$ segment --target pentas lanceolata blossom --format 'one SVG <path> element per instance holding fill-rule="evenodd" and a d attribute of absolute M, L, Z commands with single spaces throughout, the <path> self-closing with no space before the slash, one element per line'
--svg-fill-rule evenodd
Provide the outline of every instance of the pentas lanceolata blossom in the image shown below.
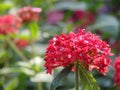
<path fill-rule="evenodd" d="M 117 86 L 118 86 L 119 90 L 120 90 L 120 56 L 116 58 L 114 64 L 115 73 L 114 74 L 114 81 Z"/>
<path fill-rule="evenodd" d="M 40 8 L 34 8 L 30 6 L 25 6 L 27 7 L 23 7 L 23 8 L 19 10 L 19 15 L 22 19 L 23 22 L 38 21 L 39 19 L 39 13 L 43 10 Z"/>
<path fill-rule="evenodd" d="M 46 60 L 45 66 L 47 69 L 47 73 L 49 73 L 51 74 L 53 69 L 61 66 L 64 67 L 72 65 L 70 64 L 75 64 L 76 61 L 80 61 L 78 62 L 83 63 L 84 67 L 91 71 L 91 70 L 95 69 L 99 71 L 100 72 L 105 75 L 108 70 L 108 65 L 109 67 L 111 60 L 107 57 L 113 54 L 110 53 L 111 49 L 108 44 L 107 44 L 103 41 L 96 35 L 91 33 L 92 32 L 87 32 L 84 30 L 80 30 L 79 28 L 78 33 L 75 33 L 71 32 L 67 35 L 63 34 L 59 36 L 55 36 L 52 40 L 51 39 L 47 48 L 47 51 L 45 55 L 45 62 Z"/>
<path fill-rule="evenodd" d="M 19 17 L 12 15 L 3 15 L 5 16 L 0 16 L 0 34 L 5 34 L 3 35 L 8 34 L 13 34 L 18 32 L 18 29 L 21 25 L 21 19 Z"/>

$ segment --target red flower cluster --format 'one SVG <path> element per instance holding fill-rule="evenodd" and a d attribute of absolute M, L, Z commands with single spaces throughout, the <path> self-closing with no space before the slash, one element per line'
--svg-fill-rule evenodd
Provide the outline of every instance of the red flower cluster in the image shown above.
<path fill-rule="evenodd" d="M 38 21 L 39 17 L 39 13 L 43 10 L 40 8 L 33 8 L 30 6 L 25 6 L 27 7 L 23 7 L 23 8 L 19 10 L 19 14 L 22 19 L 23 22 Z"/>
<path fill-rule="evenodd" d="M 85 32 L 85 30 L 80 30 L 79 28 L 78 33 L 74 33 L 72 32 L 67 35 L 63 34 L 59 36 L 58 35 L 51 40 L 50 40 L 49 44 L 47 48 L 47 51 L 45 55 L 45 62 L 46 60 L 45 66 L 47 69 L 47 73 L 52 73 L 52 69 L 56 68 L 57 67 L 61 66 L 65 67 L 75 63 L 77 60 L 82 63 L 83 63 L 85 67 L 91 71 L 91 70 L 96 69 L 100 72 L 105 75 L 108 70 L 108 65 L 109 67 L 111 60 L 107 57 L 111 55 L 110 50 L 111 52 L 111 48 L 108 47 L 110 46 L 103 41 L 96 35 L 89 32 Z"/>
<path fill-rule="evenodd" d="M 114 81 L 116 85 L 117 83 L 119 90 L 120 90 L 120 57 L 118 57 L 115 59 L 114 66 L 115 72 L 114 77 Z"/>
<path fill-rule="evenodd" d="M 28 40 L 24 39 L 15 39 L 14 41 L 18 48 L 21 49 L 25 47 L 29 44 Z"/>
<path fill-rule="evenodd" d="M 21 19 L 16 16 L 10 15 L 6 15 L 4 16 L 0 16 L 0 34 L 12 34 L 18 32 L 18 29 L 21 25 Z"/>

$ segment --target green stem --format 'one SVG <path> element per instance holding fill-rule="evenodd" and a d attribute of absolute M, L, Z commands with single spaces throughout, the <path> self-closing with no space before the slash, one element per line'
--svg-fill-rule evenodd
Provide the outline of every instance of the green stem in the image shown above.
<path fill-rule="evenodd" d="M 38 82 L 37 85 L 38 90 L 42 90 L 42 83 L 40 82 Z"/>
<path fill-rule="evenodd" d="M 10 36 L 6 36 L 6 40 L 7 42 L 11 47 L 18 55 L 22 60 L 27 61 L 27 59 L 24 55 L 13 42 L 9 37 Z"/>
<path fill-rule="evenodd" d="M 32 39 L 30 39 L 30 43 L 32 54 L 33 58 L 35 55 L 34 44 L 33 45 Z"/>
<path fill-rule="evenodd" d="M 78 66 L 78 62 L 77 62 L 75 70 L 75 90 L 79 90 L 79 77 L 78 79 L 79 75 L 79 71 Z"/>
<path fill-rule="evenodd" d="M 35 51 L 34 47 L 33 38 L 34 38 L 32 32 L 32 28 L 31 24 L 32 23 L 28 24 L 28 26 L 30 30 L 29 38 L 31 50 L 32 56 L 33 58 L 35 55 Z"/>

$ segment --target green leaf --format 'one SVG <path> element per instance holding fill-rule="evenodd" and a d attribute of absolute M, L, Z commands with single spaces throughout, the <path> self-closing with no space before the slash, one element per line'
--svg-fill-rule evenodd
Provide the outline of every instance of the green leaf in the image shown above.
<path fill-rule="evenodd" d="M 4 11 L 9 9 L 13 7 L 13 3 L 9 1 L 8 2 L 4 2 L 0 3 L 0 11 Z"/>
<path fill-rule="evenodd" d="M 50 89 L 51 90 L 55 90 L 61 79 L 62 79 L 71 72 L 71 70 L 72 66 L 68 67 L 67 67 L 60 72 L 54 79 L 51 84 Z"/>
<path fill-rule="evenodd" d="M 80 72 L 80 80 L 83 82 L 80 82 L 83 87 L 84 89 L 86 84 L 85 78 L 86 79 L 85 77 L 84 79 L 84 74 Z"/>
<path fill-rule="evenodd" d="M 4 90 L 15 90 L 16 86 L 17 88 L 18 82 L 18 78 L 14 78 L 11 80 L 5 85 Z"/>
<path fill-rule="evenodd" d="M 89 90 L 92 90 L 92 86 L 91 81 L 87 74 L 88 74 L 86 70 L 83 69 L 86 69 L 81 66 L 79 66 L 80 75 L 81 83 L 84 89 L 84 90 L 88 90 L 89 87 Z M 83 81 L 84 83 L 82 83 Z M 86 82 L 84 82 L 84 81 L 85 81 Z"/>
<path fill-rule="evenodd" d="M 2 75 L 6 75 L 12 73 L 23 73 L 28 76 L 32 76 L 36 73 L 32 70 L 27 68 L 21 67 L 16 68 L 18 67 L 9 68 L 11 67 L 7 68 L 0 69 L 0 74 Z"/>
<path fill-rule="evenodd" d="M 98 30 L 98 29 L 102 31 L 102 32 L 106 32 L 114 36 L 117 36 L 119 29 L 119 21 L 117 20 L 118 19 L 113 16 L 109 15 L 99 15 L 96 20 L 94 25 L 88 27 L 88 30 Z"/>
<path fill-rule="evenodd" d="M 35 22 L 31 22 L 29 25 L 29 27 L 31 35 L 31 39 L 34 40 L 38 38 L 39 28 L 37 23 Z"/>
<path fill-rule="evenodd" d="M 87 4 L 84 2 L 77 2 L 67 1 L 69 2 L 65 1 L 67 2 L 63 2 L 57 3 L 58 4 L 54 5 L 54 9 L 57 10 L 74 10 L 72 11 L 77 10 L 86 10 L 87 8 Z"/>
<path fill-rule="evenodd" d="M 96 81 L 92 75 L 93 74 L 88 73 L 88 72 L 82 65 L 81 63 L 79 66 L 80 78 L 82 86 L 84 90 L 100 90 L 99 86 L 97 85 Z"/>

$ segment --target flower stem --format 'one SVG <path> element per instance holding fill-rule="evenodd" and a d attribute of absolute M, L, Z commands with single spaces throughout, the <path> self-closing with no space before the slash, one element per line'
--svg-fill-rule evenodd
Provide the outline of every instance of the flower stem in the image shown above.
<path fill-rule="evenodd" d="M 29 25 L 28 23 L 29 30 L 30 28 L 29 40 L 31 49 L 32 57 L 36 56 L 35 55 L 34 42 L 33 44 L 34 39 L 32 38 L 34 38 L 32 32 L 32 27 L 31 22 Z"/>
<path fill-rule="evenodd" d="M 78 62 L 77 62 L 75 70 L 75 90 L 79 90 L 79 77 L 78 79 L 79 75 L 79 71 L 78 66 Z"/>
<path fill-rule="evenodd" d="M 42 83 L 40 82 L 38 82 L 37 85 L 38 90 L 42 90 Z"/>
<path fill-rule="evenodd" d="M 33 58 L 35 55 L 34 45 L 32 41 L 32 40 L 31 38 L 30 43 L 32 55 Z"/>
<path fill-rule="evenodd" d="M 11 47 L 18 55 L 22 60 L 27 61 L 27 59 L 24 55 L 13 42 L 8 35 L 7 37 L 6 35 L 6 40 L 7 42 Z"/>

